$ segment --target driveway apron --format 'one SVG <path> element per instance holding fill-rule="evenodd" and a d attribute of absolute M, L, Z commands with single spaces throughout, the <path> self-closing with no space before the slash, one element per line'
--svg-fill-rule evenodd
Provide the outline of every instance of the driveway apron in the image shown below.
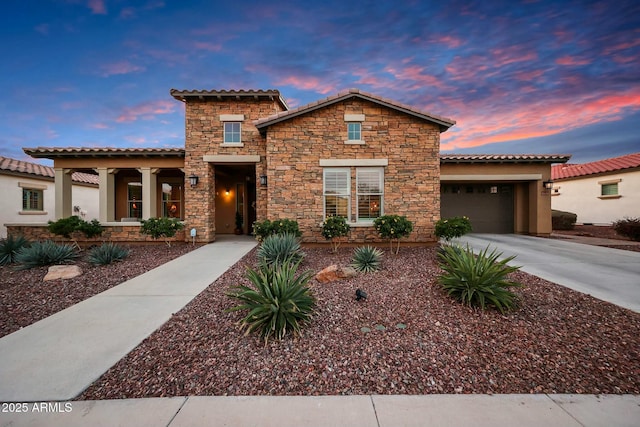
<path fill-rule="evenodd" d="M 545 238 L 508 234 L 471 234 L 455 240 L 463 245 L 467 244 L 476 252 L 488 246 L 502 252 L 503 258 L 512 255 L 517 257 L 509 264 L 522 266 L 521 270 L 544 279 L 640 313 L 640 252 L 628 251 Z"/>

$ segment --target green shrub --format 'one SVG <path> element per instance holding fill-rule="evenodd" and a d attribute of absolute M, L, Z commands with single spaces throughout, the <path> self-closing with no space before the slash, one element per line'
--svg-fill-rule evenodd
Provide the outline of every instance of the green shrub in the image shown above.
<path fill-rule="evenodd" d="M 16 263 L 18 264 L 17 268 L 22 270 L 42 266 L 65 264 L 71 264 L 78 256 L 72 245 L 64 244 L 59 245 L 49 240 L 42 242 L 37 242 L 33 243 L 28 247 L 24 247 L 20 249 L 15 258 Z"/>
<path fill-rule="evenodd" d="M 129 255 L 129 250 L 113 243 L 109 242 L 110 243 L 104 243 L 100 246 L 91 249 L 88 256 L 88 262 L 94 265 L 107 265 L 117 261 L 121 261 Z"/>
<path fill-rule="evenodd" d="M 299 238 L 292 234 L 285 233 L 283 234 L 276 234 L 267 236 L 261 244 L 257 252 L 258 257 L 260 260 L 268 265 L 282 263 L 288 260 L 294 262 L 301 261 L 305 254 L 301 249 Z"/>
<path fill-rule="evenodd" d="M 374 247 L 368 246 L 356 248 L 350 265 L 358 271 L 366 273 L 375 271 L 379 269 L 381 258 L 383 254 L 382 251 Z"/>
<path fill-rule="evenodd" d="M 508 280 L 506 276 L 520 268 L 506 265 L 516 256 L 508 257 L 501 261 L 497 260 L 502 254 L 495 251 L 488 253 L 488 247 L 483 250 L 476 256 L 469 247 L 463 248 L 456 246 L 445 246 L 438 255 L 441 261 L 439 266 L 445 271 L 438 279 L 443 288 L 448 294 L 464 304 L 471 306 L 479 306 L 484 310 L 487 305 L 492 305 L 503 314 L 517 305 L 517 296 L 509 291 L 510 287 L 522 286 L 518 283 Z"/>
<path fill-rule="evenodd" d="M 9 235 L 7 238 L 0 240 L 0 265 L 5 265 L 9 264 L 14 263 L 17 253 L 24 247 L 29 246 L 30 242 L 23 236 L 19 236 L 15 239 L 13 235 Z"/>
<path fill-rule="evenodd" d="M 374 227 L 382 239 L 389 239 L 390 242 L 391 252 L 397 254 L 399 250 L 400 243 L 399 239 L 408 236 L 413 229 L 413 224 L 405 216 L 391 215 L 387 215 L 376 218 L 374 221 Z M 393 242 L 397 242 L 397 246 L 394 252 Z"/>
<path fill-rule="evenodd" d="M 552 210 L 552 230 L 573 230 L 578 216 L 574 213 L 556 210 Z"/>
<path fill-rule="evenodd" d="M 266 343 L 271 336 L 281 340 L 289 332 L 301 335 L 301 326 L 311 319 L 315 305 L 315 298 L 307 285 L 313 275 L 313 271 L 305 271 L 297 276 L 298 263 L 287 261 L 281 264 L 268 265 L 262 261 L 257 271 L 249 268 L 246 276 L 253 286 L 239 285 L 231 288 L 227 296 L 239 301 L 241 304 L 226 311 L 233 311 L 246 310 L 247 314 L 239 323 L 242 329 L 246 329 L 245 334 L 256 332 L 264 338 Z"/>
<path fill-rule="evenodd" d="M 48 230 L 52 233 L 70 239 L 72 233 L 77 231 L 82 232 L 85 236 L 89 238 L 98 236 L 102 234 L 103 228 L 98 220 L 94 218 L 90 223 L 74 215 L 66 218 L 62 218 L 56 221 L 48 221 Z"/>
<path fill-rule="evenodd" d="M 326 218 L 323 223 L 322 228 L 322 236 L 331 242 L 333 252 L 335 253 L 340 245 L 341 241 L 335 239 L 348 235 L 350 231 L 350 227 L 347 223 L 345 218 L 341 216 L 332 216 Z"/>
<path fill-rule="evenodd" d="M 147 220 L 140 220 L 141 224 L 140 233 L 151 237 L 156 240 L 162 237 L 167 245 L 170 246 L 169 238 L 174 237 L 178 231 L 182 229 L 184 225 L 179 219 L 173 218 L 162 217 L 160 218 L 151 218 Z"/>
<path fill-rule="evenodd" d="M 278 234 L 291 234 L 297 237 L 301 236 L 298 223 L 294 220 L 284 218 L 272 221 L 268 220 L 254 222 L 253 226 L 254 234 L 259 242 L 271 235 Z"/>
<path fill-rule="evenodd" d="M 442 238 L 448 243 L 451 239 L 460 237 L 472 231 L 471 223 L 468 217 L 464 216 L 460 217 L 456 217 L 441 219 L 435 223 L 435 234 L 439 239 Z"/>
<path fill-rule="evenodd" d="M 635 241 L 640 241 L 640 218 L 624 218 L 626 219 L 616 221 L 613 223 L 613 227 L 617 234 L 627 237 Z"/>

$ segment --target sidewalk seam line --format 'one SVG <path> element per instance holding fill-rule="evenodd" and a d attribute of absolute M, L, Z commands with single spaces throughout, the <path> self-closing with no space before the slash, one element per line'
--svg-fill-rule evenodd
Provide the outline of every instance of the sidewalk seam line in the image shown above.
<path fill-rule="evenodd" d="M 375 404 L 373 397 L 373 395 L 369 395 L 370 399 L 374 412 L 375 417 L 376 419 L 377 427 L 380 427 L 380 423 L 377 412 Z"/>
<path fill-rule="evenodd" d="M 173 422 L 184 406 L 188 400 L 189 398 L 187 395 L 184 399 L 184 400 L 178 409 L 166 425 L 166 427 L 170 427 L 170 426 Z"/>
<path fill-rule="evenodd" d="M 584 427 L 585 427 L 585 424 L 582 423 L 577 419 L 567 410 L 561 405 L 552 398 L 549 394 L 545 393 L 545 396 L 549 399 L 564 412 L 577 422 L 580 425 Z"/>

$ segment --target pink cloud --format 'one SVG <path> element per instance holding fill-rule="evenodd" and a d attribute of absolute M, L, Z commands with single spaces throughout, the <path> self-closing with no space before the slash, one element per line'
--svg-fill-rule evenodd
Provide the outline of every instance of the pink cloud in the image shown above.
<path fill-rule="evenodd" d="M 96 129 L 107 129 L 110 127 L 107 124 L 103 123 L 96 123 L 92 125 L 91 124 L 91 128 Z"/>
<path fill-rule="evenodd" d="M 133 64 L 127 61 L 121 61 L 116 63 L 106 64 L 100 67 L 102 71 L 102 77 L 108 77 L 114 75 L 120 75 L 127 74 L 144 71 L 145 69 L 144 67 Z"/>
<path fill-rule="evenodd" d="M 284 86 L 292 86 L 298 89 L 315 91 L 322 94 L 326 94 L 337 90 L 335 85 L 331 84 L 321 83 L 319 79 L 315 77 L 309 77 L 289 76 L 281 79 L 274 82 L 275 85 Z"/>
<path fill-rule="evenodd" d="M 443 35 L 441 36 L 437 36 L 431 39 L 430 42 L 432 43 L 436 43 L 443 44 L 448 47 L 451 48 L 456 48 L 462 45 L 463 44 L 463 40 L 462 39 L 447 35 Z"/>
<path fill-rule="evenodd" d="M 537 59 L 537 54 L 534 52 L 523 52 L 519 46 L 513 46 L 500 49 L 494 49 L 489 52 L 493 56 L 492 61 L 495 67 L 500 67 L 514 63 L 521 62 L 526 62 L 533 61 Z"/>
<path fill-rule="evenodd" d="M 569 55 L 565 55 L 555 60 L 556 64 L 566 66 L 575 66 L 586 65 L 590 63 L 588 60 L 570 56 Z"/>
<path fill-rule="evenodd" d="M 521 71 L 514 73 L 514 77 L 516 80 L 525 81 L 529 81 L 536 80 L 543 76 L 545 72 L 544 70 L 532 70 L 530 71 Z"/>
<path fill-rule="evenodd" d="M 89 0 L 87 5 L 91 10 L 93 14 L 107 14 L 106 6 L 105 5 L 104 0 Z"/>
<path fill-rule="evenodd" d="M 421 67 L 416 65 L 413 65 L 397 69 L 392 67 L 388 67 L 384 70 L 399 80 L 409 81 L 414 83 L 407 89 L 417 89 L 425 87 L 423 86 L 436 87 L 442 89 L 446 89 L 446 85 L 438 78 L 432 75 L 425 73 L 425 67 Z"/>
<path fill-rule="evenodd" d="M 194 46 L 196 49 L 203 50 L 211 52 L 217 52 L 221 50 L 222 50 L 222 46 L 220 44 L 207 42 L 196 42 L 195 41 Z"/>
<path fill-rule="evenodd" d="M 136 105 L 136 106 L 124 108 L 123 112 L 116 118 L 116 122 L 120 123 L 133 122 L 140 119 L 145 120 L 153 120 L 157 115 L 173 113 L 176 103 L 168 100 L 159 100 L 157 101 L 152 101 Z"/>

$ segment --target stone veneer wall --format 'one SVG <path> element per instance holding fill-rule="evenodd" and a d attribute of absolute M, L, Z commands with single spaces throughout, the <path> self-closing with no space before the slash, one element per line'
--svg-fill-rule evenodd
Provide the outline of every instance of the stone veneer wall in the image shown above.
<path fill-rule="evenodd" d="M 434 228 L 440 214 L 439 173 L 439 150 L 440 132 L 436 125 L 378 104 L 360 99 L 350 99 L 271 126 L 267 131 L 268 183 L 268 219 L 289 218 L 298 220 L 305 242 L 324 242 L 321 232 L 321 223 L 323 219 L 323 169 L 319 164 L 319 159 L 388 159 L 389 163 L 384 172 L 384 213 L 404 215 L 414 223 L 414 231 L 404 242 L 435 242 Z M 348 145 L 343 142 L 347 139 L 347 128 L 344 118 L 344 114 L 365 114 L 365 120 L 362 124 L 362 135 L 365 145 Z M 352 227 L 350 242 L 378 241 L 377 235 L 372 227 Z M 351 167 L 352 215 L 355 219 L 355 167 Z"/>
<path fill-rule="evenodd" d="M 187 229 L 196 228 L 197 235 L 196 240 L 200 242 L 212 242 L 215 238 L 215 165 L 204 162 L 203 155 L 261 155 L 261 161 L 256 164 L 256 182 L 259 182 L 259 176 L 265 174 L 266 167 L 265 150 L 265 140 L 253 124 L 255 120 L 269 116 L 281 111 L 282 108 L 276 100 L 249 97 L 231 98 L 224 97 L 219 100 L 214 98 L 190 99 L 186 102 L 185 175 L 187 179 L 191 174 L 199 175 L 199 183 L 195 188 L 187 184 L 185 190 L 185 221 Z M 243 147 L 223 147 L 223 124 L 218 117 L 224 114 L 243 114 L 245 118 L 241 125 Z M 266 204 L 265 189 L 258 184 L 256 190 L 256 210 L 258 220 L 266 218 Z"/>
<path fill-rule="evenodd" d="M 99 244 L 110 241 L 122 243 L 160 243 L 164 244 L 164 239 L 155 240 L 149 236 L 140 234 L 140 225 L 118 225 L 116 226 L 108 225 L 103 227 L 104 229 L 101 236 L 92 238 L 88 238 L 82 233 L 76 233 L 72 234 L 73 239 L 82 245 Z M 19 236 L 21 235 L 32 241 L 42 241 L 46 240 L 63 241 L 72 241 L 61 236 L 54 235 L 48 231 L 47 225 L 7 225 L 7 235 Z M 175 237 L 167 239 L 171 242 L 181 242 L 189 239 L 189 236 L 184 229 L 177 232 Z"/>

